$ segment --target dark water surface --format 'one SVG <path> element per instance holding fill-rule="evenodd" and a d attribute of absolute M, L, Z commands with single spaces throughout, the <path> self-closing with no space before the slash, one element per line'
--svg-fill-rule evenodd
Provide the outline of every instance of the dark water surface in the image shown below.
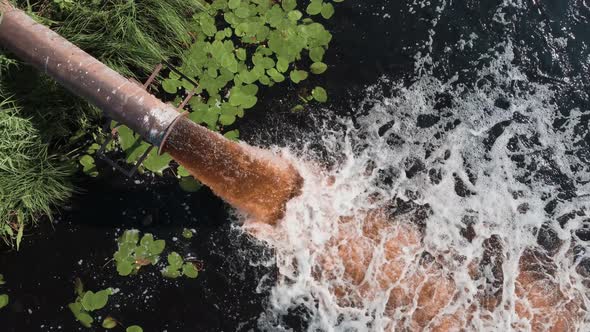
<path fill-rule="evenodd" d="M 261 281 L 262 276 L 274 274 L 274 267 L 261 264 L 273 258 L 270 250 L 232 229 L 227 206 L 205 189 L 193 194 L 182 192 L 174 180 L 138 176 L 132 181 L 113 173 L 79 183 L 80 191 L 52 226 L 46 222 L 25 238 L 20 252 L 0 253 L 0 271 L 8 282 L 2 290 L 10 295 L 10 305 L 0 311 L 0 331 L 64 331 L 85 330 L 74 319 L 66 305 L 74 300 L 73 283 L 77 276 L 85 283 L 87 289 L 95 290 L 111 287 L 120 289 L 100 314 L 113 316 L 126 325 L 139 324 L 147 331 L 217 331 L 256 330 L 256 321 L 264 310 L 271 280 Z M 336 16 L 326 23 L 335 36 L 325 61 L 331 68 L 326 74 L 312 79 L 328 88 L 331 101 L 325 108 L 339 115 L 355 118 L 357 103 L 364 99 L 366 86 L 376 84 L 381 77 L 410 80 L 414 71 L 414 55 L 421 51 L 431 54 L 433 60 L 441 64 L 435 70 L 438 77 L 450 77 L 459 71 L 468 71 L 480 54 L 496 46 L 500 39 L 509 34 L 517 46 L 515 59 L 531 79 L 553 82 L 558 90 L 564 115 L 575 106 L 585 112 L 580 129 L 579 155 L 590 161 L 590 133 L 586 130 L 589 118 L 589 70 L 590 12 L 585 1 L 524 1 L 526 9 L 514 9 L 514 22 L 504 27 L 491 20 L 500 1 L 453 1 L 441 15 L 435 9 L 444 1 L 432 1 L 422 7 L 411 1 L 369 0 L 365 1 L 348 1 L 336 5 Z M 128 228 L 138 228 L 167 241 L 167 248 L 202 261 L 205 268 L 196 280 L 164 280 L 156 267 L 147 267 L 137 277 L 119 278 L 112 262 L 108 262 L 116 249 L 115 238 Z M 261 137 L 270 138 L 269 143 L 297 143 L 296 130 L 314 131 L 314 122 L 308 113 L 319 115 L 326 110 L 315 106 L 306 112 L 294 114 L 288 112 L 296 101 L 297 87 L 286 83 L 265 91 L 261 102 L 245 117 L 239 128 L 245 141 Z M 449 55 L 444 48 L 466 39 L 473 32 L 481 39 L 477 48 L 466 48 L 464 52 Z M 571 189 L 571 182 L 557 174 L 546 175 L 561 182 L 565 200 Z M 435 28 L 437 37 L 431 45 L 424 44 L 435 17 L 439 20 Z M 302 329 L 304 318 L 295 316 L 285 323 L 296 330 Z M 563 37 L 567 45 L 563 48 L 549 44 L 547 33 L 554 38 Z M 181 232 L 184 227 L 195 229 L 197 234 L 190 240 L 182 239 Z M 579 239 L 590 239 L 581 229 Z M 465 75 L 465 84 L 475 84 Z M 414 12 L 408 15 L 408 7 L 414 8 Z M 551 214 L 551 201 L 546 208 Z"/>

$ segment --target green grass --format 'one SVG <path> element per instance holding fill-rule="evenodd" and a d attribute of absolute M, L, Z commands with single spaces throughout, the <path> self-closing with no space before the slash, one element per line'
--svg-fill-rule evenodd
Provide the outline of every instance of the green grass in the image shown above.
<path fill-rule="evenodd" d="M 72 192 L 72 186 L 68 181 L 73 173 L 71 165 L 76 164 L 78 156 L 70 151 L 84 151 L 99 129 L 100 111 L 68 92 L 51 79 L 12 57 L 9 52 L 0 50 L 0 238 L 10 245 L 17 245 L 19 236 L 27 224 L 33 223 L 42 215 L 51 216 L 52 210 L 64 202 Z M 55 0 L 11 0 L 16 6 L 26 11 L 37 21 L 47 25 L 78 46 L 125 76 L 134 78 L 140 81 L 149 76 L 154 66 L 164 59 L 178 58 L 193 40 L 192 15 L 202 8 L 200 0 L 91 0 L 61 1 L 62 7 Z"/>
<path fill-rule="evenodd" d="M 61 13 L 61 21 L 56 21 L 53 27 L 56 31 L 69 40 L 122 74 L 131 77 L 140 77 L 149 75 L 154 66 L 162 60 L 180 56 L 184 50 L 190 45 L 192 38 L 191 33 L 192 15 L 203 7 L 199 0 L 132 0 L 86 1 L 77 2 Z"/>
<path fill-rule="evenodd" d="M 48 146 L 42 142 L 41 138 L 29 119 L 22 118 L 18 114 L 18 110 L 13 102 L 9 100 L 3 100 L 0 104 L 0 203 L 0 238 L 7 244 L 18 248 L 25 226 L 36 221 L 39 216 L 44 215 L 51 216 L 52 208 L 64 202 L 71 195 L 73 188 L 68 180 L 72 173 L 72 168 L 66 163 L 62 162 L 48 153 Z"/>

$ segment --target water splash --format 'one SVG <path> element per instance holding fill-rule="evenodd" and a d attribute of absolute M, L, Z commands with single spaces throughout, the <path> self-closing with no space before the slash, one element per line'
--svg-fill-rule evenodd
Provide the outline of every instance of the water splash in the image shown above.
<path fill-rule="evenodd" d="M 367 98 L 358 110 L 368 110 L 354 120 L 340 119 L 335 131 L 330 125 L 323 128 L 321 142 L 334 166 L 327 169 L 311 156 L 303 162 L 300 157 L 314 155 L 306 150 L 291 158 L 305 180 L 303 194 L 290 202 L 284 219 L 274 228 L 247 222 L 246 228 L 275 248 L 280 279 L 272 289 L 267 311 L 259 319 L 259 327 L 266 330 L 288 330 L 290 316 L 299 315 L 309 331 L 355 331 L 397 329 L 465 328 L 469 330 L 541 330 L 553 328 L 586 330 L 589 326 L 588 274 L 584 265 L 589 247 L 575 233 L 585 224 L 590 203 L 587 199 L 590 174 L 581 142 L 586 134 L 582 111 L 573 108 L 566 117 L 560 110 L 555 85 L 532 82 L 515 63 L 515 47 L 509 37 L 481 57 L 474 70 L 437 79 L 436 64 L 430 55 L 419 55 L 416 76 L 411 84 L 384 79 L 367 91 Z M 494 18 L 502 24 L 509 24 L 502 12 L 507 7 L 521 8 L 522 3 L 504 2 Z M 425 295 L 440 301 L 432 312 L 421 311 Z M 385 232 L 373 234 L 370 226 L 386 218 Z M 384 286 L 382 270 L 396 269 L 395 278 Z M 388 306 L 392 296 L 400 301 Z"/>

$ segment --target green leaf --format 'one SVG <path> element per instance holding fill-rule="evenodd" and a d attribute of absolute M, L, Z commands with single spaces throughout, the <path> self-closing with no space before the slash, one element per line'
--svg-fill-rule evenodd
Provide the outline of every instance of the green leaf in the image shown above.
<path fill-rule="evenodd" d="M 190 230 L 186 228 L 184 228 L 182 234 L 183 237 L 187 239 L 189 239 L 193 237 L 193 232 Z"/>
<path fill-rule="evenodd" d="M 180 269 L 179 267 L 174 268 L 170 266 L 166 267 L 161 271 L 162 275 L 166 278 L 174 279 L 180 277 L 181 274 Z"/>
<path fill-rule="evenodd" d="M 141 239 L 140 241 L 140 245 L 145 246 L 149 246 L 154 242 L 154 238 L 152 234 L 148 233 L 145 233 Z"/>
<path fill-rule="evenodd" d="M 173 79 L 165 79 L 162 83 L 162 88 L 163 88 L 165 92 L 172 94 L 176 94 L 178 90 L 178 88 L 182 86 L 181 82 L 179 80 Z"/>
<path fill-rule="evenodd" d="M 162 175 L 164 170 L 168 168 L 172 158 L 169 154 L 165 153 L 161 155 L 158 155 L 157 149 L 152 149 L 152 150 L 142 164 L 148 170 L 159 175 Z"/>
<path fill-rule="evenodd" d="M 116 327 L 118 325 L 116 320 L 113 318 L 109 316 L 108 316 L 103 320 L 102 325 L 102 327 L 106 329 L 112 329 Z"/>
<path fill-rule="evenodd" d="M 133 271 L 134 267 L 134 263 L 133 262 L 125 261 L 120 261 L 122 262 L 117 262 L 117 266 L 116 267 L 118 272 L 120 276 L 126 276 L 130 275 Z"/>
<path fill-rule="evenodd" d="M 225 137 L 231 140 L 237 141 L 239 137 L 239 130 L 236 129 L 236 130 L 229 131 L 224 134 Z"/>
<path fill-rule="evenodd" d="M 302 18 L 302 13 L 298 10 L 293 10 L 288 13 L 288 19 L 295 22 Z"/>
<path fill-rule="evenodd" d="M 282 8 L 287 12 L 293 10 L 297 7 L 297 1 L 295 0 L 282 0 L 281 3 Z"/>
<path fill-rule="evenodd" d="M 190 176 L 186 177 L 182 177 L 179 181 L 179 184 L 182 190 L 188 192 L 196 192 L 200 190 L 202 186 L 202 184 L 201 183 Z"/>
<path fill-rule="evenodd" d="M 138 243 L 139 239 L 139 231 L 134 229 L 132 230 L 126 230 L 121 236 L 118 240 L 119 244 L 124 243 L 136 245 Z"/>
<path fill-rule="evenodd" d="M 322 9 L 323 5 L 323 1 L 321 0 L 312 0 L 310 4 L 307 6 L 306 11 L 309 15 L 316 15 L 320 13 Z"/>
<path fill-rule="evenodd" d="M 312 91 L 312 95 L 315 100 L 322 103 L 327 101 L 327 93 L 325 89 L 321 87 L 315 87 Z"/>
<path fill-rule="evenodd" d="M 241 0 L 229 0 L 228 3 L 228 7 L 231 9 L 235 9 L 239 7 L 241 3 Z"/>
<path fill-rule="evenodd" d="M 109 295 L 112 292 L 108 289 L 95 293 L 91 291 L 87 291 L 82 298 L 81 303 L 83 307 L 86 311 L 92 311 L 96 310 L 101 309 L 107 304 Z"/>
<path fill-rule="evenodd" d="M 325 53 L 325 49 L 322 47 L 314 47 L 310 50 L 309 55 L 311 60 L 315 62 L 322 62 Z"/>
<path fill-rule="evenodd" d="M 84 326 L 88 328 L 90 328 L 91 327 L 94 320 L 88 313 L 84 312 L 80 312 L 79 314 L 75 316 L 78 321 Z"/>
<path fill-rule="evenodd" d="M 4 277 L 1 273 L 0 276 L 0 285 L 4 285 L 6 282 L 4 281 Z"/>
<path fill-rule="evenodd" d="M 82 296 L 84 292 L 84 287 L 82 282 L 80 278 L 76 278 L 74 284 L 75 293 L 79 296 Z"/>
<path fill-rule="evenodd" d="M 183 260 L 181 256 L 176 252 L 171 252 L 167 257 L 167 258 L 169 265 L 176 268 L 182 266 Z"/>
<path fill-rule="evenodd" d="M 85 155 L 81 157 L 79 161 L 80 163 L 83 167 L 83 172 L 88 175 L 94 177 L 98 176 L 98 171 L 97 171 L 94 159 L 89 155 Z"/>
<path fill-rule="evenodd" d="M 277 66 L 276 67 L 279 72 L 284 73 L 288 70 L 289 66 L 289 61 L 286 59 L 282 57 L 279 57 L 277 62 Z"/>
<path fill-rule="evenodd" d="M 127 327 L 126 332 L 143 332 L 143 330 L 140 326 L 136 325 L 131 326 Z"/>
<path fill-rule="evenodd" d="M 250 16 L 250 12 L 249 8 L 246 5 L 242 5 L 235 10 L 235 15 L 240 18 L 246 18 Z"/>
<path fill-rule="evenodd" d="M 247 56 L 246 50 L 242 48 L 240 48 L 236 50 L 236 55 L 239 60 L 244 61 L 246 60 Z"/>
<path fill-rule="evenodd" d="M 9 301 L 9 296 L 6 294 L 1 294 L 0 297 L 0 309 L 8 305 Z"/>
<path fill-rule="evenodd" d="M 321 16 L 326 19 L 328 19 L 332 17 L 334 15 L 335 11 L 334 6 L 330 3 L 325 3 L 322 7 L 321 12 Z"/>
<path fill-rule="evenodd" d="M 310 71 L 314 74 L 320 74 L 324 73 L 327 69 L 328 67 L 325 63 L 321 62 L 314 62 L 310 67 Z"/>
<path fill-rule="evenodd" d="M 148 250 L 151 255 L 160 255 L 163 251 L 165 248 L 165 244 L 166 244 L 165 240 L 156 240 L 149 246 Z"/>
<path fill-rule="evenodd" d="M 290 76 L 291 80 L 295 83 L 298 83 L 308 78 L 308 74 L 306 71 L 298 70 L 294 70 L 290 72 Z"/>
<path fill-rule="evenodd" d="M 189 278 L 197 278 L 198 274 L 198 270 L 193 263 L 187 262 L 189 263 L 185 263 L 182 267 L 182 274 Z"/>
<path fill-rule="evenodd" d="M 278 83 L 282 82 L 286 79 L 285 78 L 278 70 L 274 68 L 270 68 L 272 69 L 267 70 L 267 74 L 269 75 L 272 80 Z"/>
<path fill-rule="evenodd" d="M 84 326 L 88 328 L 91 327 L 91 326 L 93 322 L 93 318 L 87 313 L 79 302 L 76 302 L 68 304 L 68 307 L 73 314 L 77 321 L 78 321 Z"/>
<path fill-rule="evenodd" d="M 304 110 L 304 106 L 299 104 L 291 108 L 291 112 L 299 112 Z"/>
<path fill-rule="evenodd" d="M 17 233 L 16 240 L 17 251 L 19 250 L 20 244 L 22 240 L 24 227 L 24 222 L 22 219 L 22 211 L 20 210 L 18 211 L 19 225 L 20 223 L 19 228 Z"/>
<path fill-rule="evenodd" d="M 179 166 L 177 170 L 177 175 L 181 177 L 186 177 L 191 175 L 189 171 L 185 168 L 183 166 Z"/>

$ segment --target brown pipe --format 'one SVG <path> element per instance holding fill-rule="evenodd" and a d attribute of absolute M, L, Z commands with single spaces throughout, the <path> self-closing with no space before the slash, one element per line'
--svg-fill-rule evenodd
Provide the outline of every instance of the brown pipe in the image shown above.
<path fill-rule="evenodd" d="M 144 91 L 142 87 L 122 76 L 45 26 L 36 22 L 22 11 L 15 8 L 5 0 L 1 0 L 0 9 L 2 16 L 0 22 L 0 44 L 23 60 L 50 76 L 63 85 L 72 92 L 102 109 L 108 117 L 125 124 L 152 144 L 159 146 L 169 126 L 179 114 L 175 108 L 162 102 L 154 96 Z"/>
<path fill-rule="evenodd" d="M 34 21 L 23 12 L 13 7 L 5 0 L 0 0 L 0 44 L 23 60 L 55 79 L 75 94 L 89 101 L 104 111 L 107 116 L 126 125 L 153 144 L 160 147 L 218 195 L 242 211 L 261 221 L 273 223 L 282 216 L 287 201 L 299 193 L 302 182 L 301 178 L 291 165 L 267 151 L 231 141 L 222 136 L 194 123 L 185 117 L 180 118 L 176 110 L 147 92 L 140 86 L 128 80 L 46 27 Z"/>

